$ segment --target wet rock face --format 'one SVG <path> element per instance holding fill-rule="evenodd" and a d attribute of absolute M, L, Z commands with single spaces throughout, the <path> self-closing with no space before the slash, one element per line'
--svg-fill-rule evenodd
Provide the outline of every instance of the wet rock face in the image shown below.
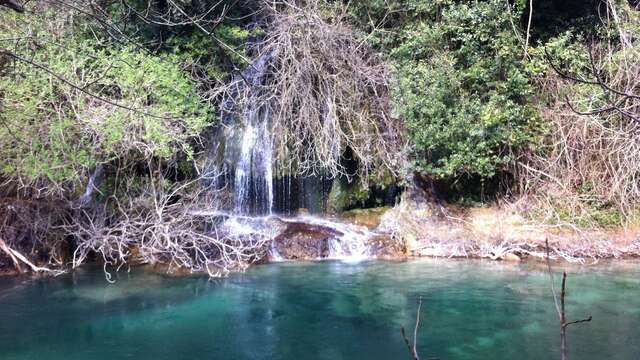
<path fill-rule="evenodd" d="M 274 239 L 275 244 L 279 251 L 281 256 L 287 259 L 298 260 L 303 260 L 325 258 L 329 256 L 330 247 L 329 243 L 332 239 L 343 235 L 340 231 L 324 226 L 299 222 L 285 222 L 286 226 L 284 230 Z"/>

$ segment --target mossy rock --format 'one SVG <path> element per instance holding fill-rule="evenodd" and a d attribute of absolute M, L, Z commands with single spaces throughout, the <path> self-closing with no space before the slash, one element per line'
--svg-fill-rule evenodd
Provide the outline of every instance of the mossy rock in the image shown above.
<path fill-rule="evenodd" d="M 386 206 L 382 207 L 363 209 L 355 209 L 347 211 L 341 214 L 340 217 L 354 224 L 364 226 L 370 229 L 375 229 L 380 225 L 381 219 L 384 213 L 390 209 L 390 207 Z"/>
<path fill-rule="evenodd" d="M 338 213 L 356 207 L 368 199 L 370 195 L 370 190 L 358 181 L 353 181 L 350 183 L 345 179 L 337 179 L 333 181 L 332 187 L 327 200 L 327 211 L 330 213 Z"/>

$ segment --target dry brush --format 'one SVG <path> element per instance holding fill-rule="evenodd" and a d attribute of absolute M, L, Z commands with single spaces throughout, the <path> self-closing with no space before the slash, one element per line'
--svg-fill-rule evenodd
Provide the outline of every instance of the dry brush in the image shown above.
<path fill-rule="evenodd" d="M 358 39 L 340 9 L 327 12 L 327 3 L 321 1 L 262 1 L 261 13 L 265 21 L 265 34 L 257 46 L 258 58 L 267 57 L 269 69 L 264 84 L 247 84 L 245 79 L 238 77 L 224 90 L 236 95 L 237 109 L 249 102 L 260 102 L 271 111 L 271 125 L 274 147 L 277 153 L 276 161 L 281 171 L 303 175 L 323 173 L 330 176 L 352 176 L 340 161 L 347 148 L 351 150 L 359 165 L 359 176 L 364 180 L 384 173 L 398 175 L 404 165 L 404 143 L 402 123 L 391 115 L 388 66 L 384 60 L 369 47 L 363 39 Z"/>
<path fill-rule="evenodd" d="M 640 54 L 637 42 L 640 37 L 634 24 L 638 16 L 630 14 L 625 18 L 617 5 L 608 1 L 608 18 L 602 20 L 618 33 L 611 42 L 589 40 L 584 51 L 589 61 L 583 74 L 573 74 L 561 67 L 558 60 L 546 55 L 553 74 L 542 79 L 540 84 L 542 91 L 551 95 L 551 103 L 541 108 L 542 115 L 550 122 L 550 132 L 544 147 L 545 151 L 529 155 L 521 164 L 521 187 L 525 194 L 533 195 L 537 208 L 543 210 L 543 217 L 554 222 L 570 219 L 588 223 L 590 213 L 594 207 L 610 207 L 624 215 L 622 221 L 632 219 L 637 214 L 637 204 L 640 199 Z M 559 214 L 559 207 L 566 214 Z"/>

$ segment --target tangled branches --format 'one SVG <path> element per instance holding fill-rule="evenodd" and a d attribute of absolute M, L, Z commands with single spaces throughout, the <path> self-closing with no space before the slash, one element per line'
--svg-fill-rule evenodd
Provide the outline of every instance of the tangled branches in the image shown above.
<path fill-rule="evenodd" d="M 30 194 L 23 192 L 8 193 L 6 186 L 0 193 L 0 251 L 0 269 L 3 265 L 2 256 L 11 262 L 3 264 L 10 268 L 11 264 L 19 273 L 24 271 L 23 265 L 35 272 L 58 273 L 50 270 L 60 268 L 64 261 L 65 254 L 64 243 L 64 235 L 57 227 L 62 224 L 68 213 L 64 203 L 49 201 L 37 197 L 37 194 Z"/>
<path fill-rule="evenodd" d="M 560 218 L 556 209 L 561 201 L 566 217 L 573 220 L 588 219 L 590 208 L 613 208 L 628 218 L 633 217 L 640 195 L 640 66 L 638 46 L 632 42 L 639 37 L 634 26 L 627 24 L 618 17 L 614 17 L 612 27 L 618 29 L 619 34 L 615 43 L 589 43 L 587 47 L 588 63 L 585 74 L 570 74 L 547 54 L 550 66 L 554 69 L 557 76 L 545 79 L 542 85 L 556 101 L 548 108 L 543 109 L 543 114 L 552 122 L 545 153 L 531 156 L 529 162 L 521 164 L 523 169 L 523 188 L 538 200 L 541 209 L 549 209 L 544 216 L 548 218 Z M 614 5 L 609 1 L 610 14 L 616 14 Z M 571 98 L 564 95 L 571 88 Z M 579 96 L 586 91 L 589 96 Z"/>
<path fill-rule="evenodd" d="M 230 86 L 229 92 L 237 94 L 236 101 L 241 106 L 249 102 L 260 102 L 271 111 L 271 129 L 277 164 L 283 169 L 300 174 L 316 174 L 322 172 L 331 176 L 345 175 L 351 176 L 340 161 L 345 151 L 350 148 L 359 164 L 359 175 L 365 180 L 375 171 L 397 174 L 402 165 L 403 140 L 400 122 L 390 115 L 387 65 L 365 43 L 358 40 L 340 13 L 328 19 L 323 16 L 323 2 L 315 1 L 298 2 L 290 0 L 274 2 L 262 1 L 263 13 L 267 20 L 266 34 L 258 46 L 259 58 L 269 57 L 269 72 L 262 84 L 244 84 L 247 80 L 238 78 Z"/>
<path fill-rule="evenodd" d="M 127 264 L 160 264 L 168 266 L 168 270 L 179 269 L 194 272 L 207 272 L 211 277 L 224 275 L 231 271 L 243 270 L 252 263 L 264 257 L 272 238 L 265 235 L 240 236 L 221 229 L 221 220 L 215 211 L 196 211 L 204 208 L 198 201 L 199 194 L 191 186 L 199 181 L 192 181 L 174 186 L 165 191 L 162 186 L 151 183 L 141 191 L 137 197 L 122 201 L 113 197 L 101 208 L 94 211 L 83 211 L 81 217 L 74 218 L 73 222 L 65 227 L 67 233 L 77 239 L 77 246 L 73 255 L 73 267 L 78 266 L 86 261 L 88 257 L 94 254 L 100 257 L 109 280 L 108 266 L 118 268 Z"/>

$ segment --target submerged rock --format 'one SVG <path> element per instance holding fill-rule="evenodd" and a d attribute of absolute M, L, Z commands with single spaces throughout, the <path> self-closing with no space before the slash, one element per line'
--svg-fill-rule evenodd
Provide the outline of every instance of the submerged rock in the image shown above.
<path fill-rule="evenodd" d="M 501 260 L 513 262 L 520 262 L 521 260 L 521 259 L 518 255 L 511 253 L 505 253 L 501 258 Z"/>

